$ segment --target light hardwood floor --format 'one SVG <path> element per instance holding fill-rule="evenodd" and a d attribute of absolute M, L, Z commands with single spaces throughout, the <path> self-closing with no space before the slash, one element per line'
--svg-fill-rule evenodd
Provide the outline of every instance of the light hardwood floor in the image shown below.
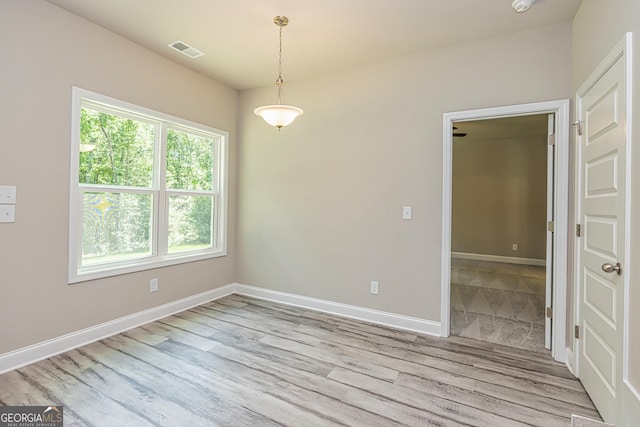
<path fill-rule="evenodd" d="M 5 374 L 0 377 L 0 405 L 64 405 L 65 425 L 130 426 L 247 426 L 280 425 L 303 426 L 345 425 L 352 426 L 521 426 L 569 426 L 572 413 L 600 419 L 580 383 L 564 367 L 545 355 L 457 337 L 442 339 L 400 331 L 299 308 L 233 295 Z"/>

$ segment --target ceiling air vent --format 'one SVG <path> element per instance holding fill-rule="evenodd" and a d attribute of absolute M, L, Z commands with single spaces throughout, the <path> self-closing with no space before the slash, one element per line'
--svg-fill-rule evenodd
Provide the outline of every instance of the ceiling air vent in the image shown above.
<path fill-rule="evenodd" d="M 181 53 L 193 59 L 204 55 L 204 53 L 190 46 L 181 40 L 177 40 L 168 44 L 169 47 L 176 50 Z"/>

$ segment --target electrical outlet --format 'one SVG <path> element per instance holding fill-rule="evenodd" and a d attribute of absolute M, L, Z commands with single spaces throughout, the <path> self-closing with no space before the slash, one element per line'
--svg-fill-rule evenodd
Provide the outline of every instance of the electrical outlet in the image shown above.
<path fill-rule="evenodd" d="M 149 288 L 149 292 L 157 292 L 158 290 L 158 280 L 157 278 L 155 279 L 151 279 L 150 282 Z"/>
<path fill-rule="evenodd" d="M 515 243 L 513 244 L 512 245 L 512 250 L 514 251 L 518 251 L 518 245 L 519 244 Z"/>
<path fill-rule="evenodd" d="M 16 206 L 14 205 L 0 205 L 0 223 L 14 223 L 15 221 L 15 212 Z"/>
<path fill-rule="evenodd" d="M 0 186 L 0 204 L 16 204 L 16 187 L 14 186 Z"/>
<path fill-rule="evenodd" d="M 370 293 L 376 295 L 379 293 L 379 283 L 376 281 L 371 281 L 370 284 Z"/>

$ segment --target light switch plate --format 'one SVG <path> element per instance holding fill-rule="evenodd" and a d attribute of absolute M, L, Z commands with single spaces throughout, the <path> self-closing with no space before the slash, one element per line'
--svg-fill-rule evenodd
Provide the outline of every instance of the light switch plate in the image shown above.
<path fill-rule="evenodd" d="M 0 204 L 15 204 L 16 202 L 16 187 L 14 186 L 0 186 Z"/>
<path fill-rule="evenodd" d="M 379 291 L 379 283 L 376 281 L 371 281 L 370 284 L 370 293 L 376 295 L 378 295 Z"/>
<path fill-rule="evenodd" d="M 9 204 L 5 205 L 0 205 L 0 223 L 14 223 L 15 221 L 15 205 Z"/>
<path fill-rule="evenodd" d="M 412 218 L 412 207 L 408 206 L 404 206 L 402 212 L 402 219 L 405 220 L 411 220 Z"/>

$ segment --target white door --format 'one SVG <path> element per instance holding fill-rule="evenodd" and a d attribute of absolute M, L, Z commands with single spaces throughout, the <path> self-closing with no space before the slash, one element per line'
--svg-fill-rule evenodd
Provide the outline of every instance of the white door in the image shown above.
<path fill-rule="evenodd" d="M 577 241 L 579 256 L 577 273 L 579 282 L 578 302 L 579 340 L 579 377 L 594 403 L 606 421 L 618 424 L 620 420 L 622 372 L 624 284 L 625 265 L 621 265 L 625 257 L 625 193 L 627 184 L 625 171 L 626 159 L 626 112 L 627 106 L 625 78 L 625 56 L 614 57 L 610 68 L 577 98 L 577 111 L 580 121 L 578 154 L 580 174 L 579 179 L 579 219 L 581 234 Z"/>
<path fill-rule="evenodd" d="M 547 219 L 546 256 L 546 274 L 545 307 L 549 308 L 553 307 L 553 299 L 554 257 L 554 233 L 555 225 L 554 221 L 555 203 L 555 143 L 556 137 L 555 114 L 548 114 L 548 128 L 547 132 L 548 136 L 547 169 Z M 551 349 L 552 337 L 552 317 L 545 313 L 545 349 Z"/>

